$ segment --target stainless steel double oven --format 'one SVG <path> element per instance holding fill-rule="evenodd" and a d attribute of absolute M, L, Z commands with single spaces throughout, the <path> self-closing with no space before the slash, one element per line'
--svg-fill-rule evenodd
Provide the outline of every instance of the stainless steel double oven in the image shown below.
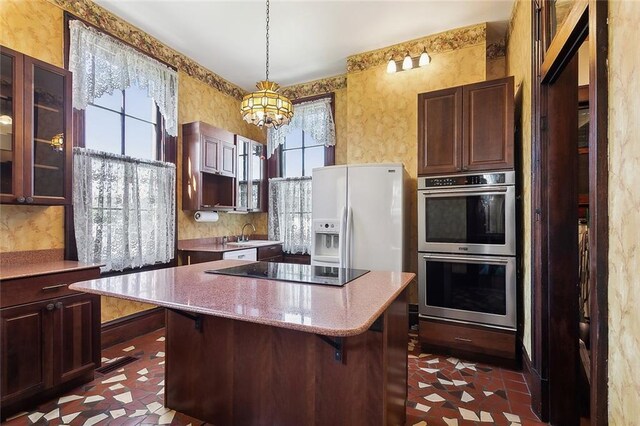
<path fill-rule="evenodd" d="M 516 240 L 515 209 L 515 171 L 505 171 L 418 178 L 418 252 L 419 312 L 420 316 L 480 324 L 509 329 L 516 329 Z"/>

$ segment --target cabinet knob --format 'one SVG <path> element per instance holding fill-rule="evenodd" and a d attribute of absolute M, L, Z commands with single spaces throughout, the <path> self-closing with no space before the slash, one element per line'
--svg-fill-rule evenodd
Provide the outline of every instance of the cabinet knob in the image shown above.
<path fill-rule="evenodd" d="M 17 202 L 20 203 L 24 203 L 26 201 L 25 197 L 21 196 L 17 197 Z"/>
<path fill-rule="evenodd" d="M 46 305 L 46 309 L 49 311 L 52 311 L 55 307 L 56 306 L 52 303 L 50 303 Z"/>
<path fill-rule="evenodd" d="M 61 302 L 56 302 L 55 304 L 55 308 L 58 309 L 62 309 L 63 307 L 63 303 Z"/>
<path fill-rule="evenodd" d="M 29 196 L 30 197 L 26 197 L 26 203 L 33 203 L 34 199 L 33 198 Z"/>

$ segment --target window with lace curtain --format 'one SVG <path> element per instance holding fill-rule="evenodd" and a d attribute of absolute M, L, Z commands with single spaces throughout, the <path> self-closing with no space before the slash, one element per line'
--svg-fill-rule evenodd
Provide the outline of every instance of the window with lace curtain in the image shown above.
<path fill-rule="evenodd" d="M 334 93 L 325 95 L 294 101 L 294 117 L 288 126 L 284 126 L 277 130 L 270 129 L 268 135 L 268 154 L 271 154 L 269 167 L 271 174 L 269 185 L 269 238 L 283 241 L 283 249 L 286 253 L 297 254 L 310 254 L 311 244 L 311 177 L 313 168 L 334 165 L 335 132 L 333 100 Z"/>
<path fill-rule="evenodd" d="M 69 20 L 69 68 L 73 73 L 73 99 L 75 128 L 73 190 L 74 206 L 72 223 L 67 219 L 67 238 L 76 241 L 78 260 L 104 264 L 102 271 L 117 271 L 169 263 L 175 255 L 175 206 L 176 202 L 175 137 L 177 133 L 177 73 L 169 67 L 114 38 L 77 20 Z"/>

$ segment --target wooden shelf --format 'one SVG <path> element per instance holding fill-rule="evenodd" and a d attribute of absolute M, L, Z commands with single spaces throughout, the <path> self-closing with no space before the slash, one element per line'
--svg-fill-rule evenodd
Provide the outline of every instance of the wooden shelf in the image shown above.
<path fill-rule="evenodd" d="M 49 170 L 60 170 L 60 167 L 54 166 L 45 165 L 41 164 L 34 164 L 34 168 L 37 168 Z"/>
<path fill-rule="evenodd" d="M 34 103 L 34 107 L 57 113 L 58 113 L 62 112 L 58 109 L 41 104 Z"/>

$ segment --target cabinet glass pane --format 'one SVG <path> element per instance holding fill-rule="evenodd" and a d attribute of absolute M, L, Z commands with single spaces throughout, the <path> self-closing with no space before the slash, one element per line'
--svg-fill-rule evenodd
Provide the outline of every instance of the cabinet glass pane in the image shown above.
<path fill-rule="evenodd" d="M 2 53 L 0 60 L 0 192 L 4 194 L 11 194 L 13 191 L 13 140 L 14 128 L 13 95 L 14 89 L 13 72 L 14 62 L 12 57 Z"/>
<path fill-rule="evenodd" d="M 577 0 L 553 0 L 549 3 L 550 5 L 550 21 L 549 32 L 550 30 L 549 38 L 550 42 L 553 39 L 566 20 Z"/>
<path fill-rule="evenodd" d="M 121 116 L 120 114 L 90 105 L 88 105 L 85 111 L 85 147 L 94 150 L 118 154 L 122 154 Z"/>
<path fill-rule="evenodd" d="M 237 174 L 238 184 L 238 192 L 237 209 L 248 209 L 248 198 L 247 194 L 248 182 L 248 174 L 249 170 L 248 159 L 249 151 L 248 147 L 249 143 L 245 142 L 240 142 L 237 144 L 238 156 Z"/>
<path fill-rule="evenodd" d="M 33 98 L 34 103 L 33 108 L 33 159 L 34 163 L 33 178 L 33 192 L 35 196 L 64 197 L 64 144 L 68 138 L 64 133 L 64 78 L 65 77 L 34 65 L 33 76 L 33 85 L 34 89 Z M 52 141 L 53 137 L 62 138 L 63 144 L 59 149 L 53 148 Z"/>
<path fill-rule="evenodd" d="M 263 168 L 265 156 L 264 154 L 265 150 L 264 145 L 255 142 L 252 146 L 251 166 L 252 170 L 251 176 L 252 182 L 252 209 L 262 209 L 261 201 L 261 189 L 264 184 L 263 177 Z"/>
<path fill-rule="evenodd" d="M 156 159 L 157 144 L 155 124 L 146 122 L 133 118 L 125 117 L 125 154 L 132 157 L 152 160 Z"/>

